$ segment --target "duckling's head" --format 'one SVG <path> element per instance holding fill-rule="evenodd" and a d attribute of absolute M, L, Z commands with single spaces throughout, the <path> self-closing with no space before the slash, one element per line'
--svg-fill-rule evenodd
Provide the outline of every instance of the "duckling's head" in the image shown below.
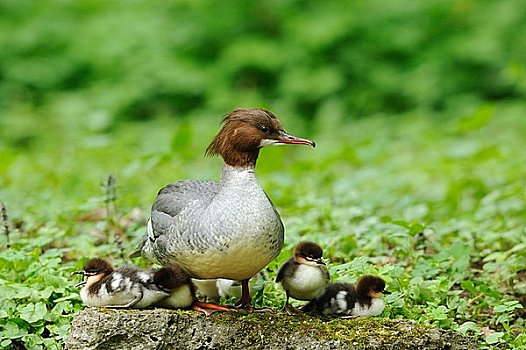
<path fill-rule="evenodd" d="M 307 241 L 303 241 L 296 245 L 294 252 L 294 261 L 300 264 L 311 265 L 311 266 L 322 265 L 326 265 L 322 258 L 323 252 L 322 248 L 316 243 Z"/>
<path fill-rule="evenodd" d="M 358 295 L 360 299 L 377 298 L 381 298 L 385 294 L 390 294 L 390 292 L 385 289 L 386 285 L 384 280 L 378 276 L 367 275 L 360 278 L 356 284 L 355 288 Z"/>
<path fill-rule="evenodd" d="M 220 155 L 226 163 L 232 166 L 254 166 L 258 157 L 260 149 L 265 146 L 287 144 L 298 144 L 315 146 L 314 142 L 309 140 L 300 138 L 286 133 L 281 124 L 274 114 L 268 110 L 257 108 L 252 109 L 236 109 L 225 116 L 223 120 L 224 125 L 220 131 L 211 142 L 206 151 L 206 155 Z"/>
<path fill-rule="evenodd" d="M 73 274 L 82 274 L 84 277 L 84 281 L 76 285 L 77 286 L 85 285 L 88 287 L 96 283 L 106 276 L 112 273 L 114 270 L 113 266 L 105 260 L 98 258 L 94 258 L 89 260 L 85 263 L 82 271 L 77 271 Z"/>
<path fill-rule="evenodd" d="M 168 265 L 170 266 L 165 266 L 155 271 L 153 276 L 153 280 L 156 285 L 160 288 L 167 291 L 171 291 L 181 286 L 191 283 L 190 275 L 179 266 L 177 265 Z"/>

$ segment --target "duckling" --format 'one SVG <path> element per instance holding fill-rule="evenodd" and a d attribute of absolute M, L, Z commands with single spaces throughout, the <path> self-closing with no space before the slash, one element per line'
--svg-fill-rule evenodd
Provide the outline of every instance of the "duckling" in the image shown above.
<path fill-rule="evenodd" d="M 243 293 L 238 307 L 253 311 L 249 290 L 249 279 L 260 271 L 280 253 L 284 238 L 284 227 L 279 214 L 269 197 L 260 186 L 255 175 L 256 162 L 262 148 L 274 145 L 306 145 L 314 147 L 316 143 L 286 133 L 276 116 L 267 109 L 236 109 L 224 117 L 222 128 L 205 151 L 209 155 L 220 155 L 224 161 L 219 182 L 198 180 L 178 181 L 166 186 L 160 190 L 153 204 L 145 235 L 132 257 L 143 255 L 163 265 L 178 264 L 194 278 L 203 279 L 223 278 L 241 281 Z"/>
<path fill-rule="evenodd" d="M 203 296 L 207 300 L 217 302 L 221 297 L 227 299 L 231 297 L 239 299 L 242 295 L 242 287 L 240 282 L 228 279 L 223 279 L 221 278 L 208 280 L 194 279 L 192 277 L 192 281 L 199 295 Z M 259 273 L 251 278 L 251 280 L 255 281 L 259 278 L 261 274 Z M 251 287 L 249 291 L 252 298 L 255 292 Z"/>
<path fill-rule="evenodd" d="M 153 279 L 154 283 L 161 289 L 167 292 L 168 296 L 152 304 L 156 306 L 168 308 L 188 308 L 205 313 L 207 315 L 217 311 L 232 311 L 233 308 L 225 306 L 201 302 L 198 300 L 195 294 L 195 288 L 192 282 L 191 276 L 178 265 L 170 265 L 161 268 L 154 272 Z"/>
<path fill-rule="evenodd" d="M 241 284 L 237 281 L 232 280 L 228 279 L 217 279 L 216 284 L 219 295 L 224 298 L 234 297 L 239 299 L 242 295 L 242 291 Z M 253 290 L 249 289 L 250 296 L 253 297 Z"/>
<path fill-rule="evenodd" d="M 219 290 L 217 284 L 218 279 L 196 279 L 192 278 L 192 282 L 196 288 L 196 292 L 202 297 L 203 297 L 205 301 L 210 301 L 217 302 L 220 297 Z"/>
<path fill-rule="evenodd" d="M 276 278 L 276 282 L 281 284 L 286 293 L 286 301 L 282 311 L 287 312 L 296 313 L 299 311 L 289 304 L 289 297 L 304 301 L 308 301 L 319 297 L 323 292 L 330 279 L 330 275 L 322 258 L 323 252 L 322 248 L 318 244 L 311 242 L 305 241 L 298 243 L 294 249 L 293 256 L 282 265 L 279 270 Z"/>
<path fill-rule="evenodd" d="M 385 281 L 378 276 L 367 275 L 360 278 L 355 285 L 344 283 L 335 283 L 327 286 L 323 294 L 310 302 L 302 308 L 302 312 L 324 315 L 353 316 L 377 316 L 381 314 L 385 306 L 381 296 L 392 293 L 385 289 Z"/>
<path fill-rule="evenodd" d="M 99 258 L 95 258 L 86 262 L 82 271 L 73 272 L 76 274 L 83 274 L 84 280 L 75 286 L 83 286 L 80 292 L 81 299 L 87 306 L 96 307 L 119 308 L 145 308 L 167 297 L 169 293 L 158 287 L 154 282 L 152 273 L 130 266 L 123 267 L 115 270 L 113 266 L 105 260 Z"/>

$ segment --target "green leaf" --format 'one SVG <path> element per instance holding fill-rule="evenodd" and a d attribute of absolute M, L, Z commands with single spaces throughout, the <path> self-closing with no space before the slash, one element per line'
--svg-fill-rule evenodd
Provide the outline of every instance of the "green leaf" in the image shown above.
<path fill-rule="evenodd" d="M 47 309 L 44 303 L 39 302 L 35 304 L 30 303 L 23 307 L 20 311 L 20 318 L 21 318 L 29 323 L 34 323 L 40 320 L 43 320 L 47 313 Z"/>
<path fill-rule="evenodd" d="M 476 333 L 474 334 L 478 334 L 482 333 L 481 329 L 475 323 L 471 321 L 466 321 L 468 322 L 465 322 L 455 330 L 463 334 L 465 334 L 469 331 L 472 331 Z"/>
<path fill-rule="evenodd" d="M 55 303 L 62 302 L 62 301 L 75 300 L 79 299 L 79 295 L 78 292 L 69 292 L 71 293 L 64 296 L 65 297 L 58 298 L 54 300 Z"/>
<path fill-rule="evenodd" d="M 465 290 L 470 291 L 468 292 L 475 293 L 476 291 L 475 284 L 470 280 L 465 280 L 461 282 L 461 287 Z"/>
<path fill-rule="evenodd" d="M 403 220 L 394 220 L 390 223 L 401 227 L 408 228 L 408 230 L 411 226 L 412 225 L 408 222 Z"/>
<path fill-rule="evenodd" d="M 34 290 L 22 284 L 13 284 L 5 286 L 0 286 L 0 297 L 3 297 L 15 299 L 21 299 L 30 297 Z"/>
<path fill-rule="evenodd" d="M 444 320 L 448 318 L 447 314 L 448 310 L 446 306 L 440 305 L 432 311 L 431 315 L 432 319 L 437 320 Z"/>
<path fill-rule="evenodd" d="M 418 234 L 424 230 L 425 228 L 425 226 L 419 223 L 415 223 L 411 225 L 409 229 L 409 234 L 410 236 L 414 236 Z"/>
<path fill-rule="evenodd" d="M 1 327 L 3 328 L 3 329 L 1 334 L 3 338 L 7 338 L 12 339 L 19 338 L 27 334 L 28 334 L 27 330 L 23 328 L 20 328 L 18 324 L 17 324 L 13 322 L 9 321 Z"/>
<path fill-rule="evenodd" d="M 504 332 L 496 332 L 487 336 L 485 340 L 487 344 L 494 344 L 500 342 L 501 338 L 504 336 Z"/>
<path fill-rule="evenodd" d="M 512 311 L 516 309 L 520 309 L 524 307 L 517 301 L 508 301 L 503 304 L 497 305 L 493 308 L 496 313 L 500 313 L 508 311 Z"/>
<path fill-rule="evenodd" d="M 69 323 L 58 326 L 54 325 L 47 326 L 46 328 L 48 328 L 51 333 L 62 337 L 66 337 L 68 334 L 70 330 L 71 326 Z"/>
<path fill-rule="evenodd" d="M 501 313 L 507 311 L 508 311 L 511 309 L 506 305 L 498 305 L 494 307 L 494 311 L 497 313 Z"/>
<path fill-rule="evenodd" d="M 495 115 L 495 109 L 494 105 L 489 104 L 485 104 L 480 107 L 473 113 L 461 119 L 458 126 L 458 130 L 462 132 L 469 132 L 480 128 L 488 124 L 493 116 Z"/>

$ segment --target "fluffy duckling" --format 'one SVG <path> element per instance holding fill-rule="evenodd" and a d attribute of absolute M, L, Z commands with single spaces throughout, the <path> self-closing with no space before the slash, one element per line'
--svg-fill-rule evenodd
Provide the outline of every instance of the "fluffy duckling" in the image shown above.
<path fill-rule="evenodd" d="M 199 295 L 204 298 L 205 301 L 212 301 L 216 302 L 219 300 L 220 296 L 217 284 L 217 279 L 206 279 L 208 280 L 200 279 L 193 279 L 192 277 L 192 281 Z"/>
<path fill-rule="evenodd" d="M 298 300 L 307 301 L 314 299 L 320 296 L 323 292 L 330 279 L 330 275 L 322 258 L 323 250 L 318 244 L 311 242 L 306 241 L 298 243 L 294 250 L 293 256 L 282 265 L 279 270 L 277 275 L 276 282 L 281 284 L 286 293 L 286 301 L 282 311 L 295 313 L 299 311 L 289 304 L 289 298 L 291 297 Z"/>
<path fill-rule="evenodd" d="M 232 311 L 232 308 L 225 306 L 201 302 L 195 297 L 195 288 L 192 282 L 191 276 L 178 265 L 169 265 L 155 271 L 153 279 L 155 284 L 160 288 L 167 292 L 168 296 L 154 303 L 154 306 L 158 306 L 168 308 L 188 308 L 205 313 L 207 315 L 217 311 Z"/>
<path fill-rule="evenodd" d="M 76 274 L 83 274 L 84 278 L 82 282 L 75 286 L 83 286 L 80 292 L 81 299 L 87 306 L 96 307 L 119 308 L 145 308 L 167 297 L 170 294 L 154 283 L 153 273 L 130 266 L 124 267 L 115 270 L 111 264 L 104 260 L 99 258 L 95 258 L 86 262 L 82 271 L 73 272 Z"/>
<path fill-rule="evenodd" d="M 327 286 L 323 294 L 310 302 L 302 308 L 302 311 L 309 313 L 324 315 L 353 316 L 377 316 L 381 314 L 385 306 L 381 296 L 391 293 L 385 289 L 385 281 L 378 276 L 367 275 L 360 278 L 355 285 L 344 283 L 337 283 Z"/>

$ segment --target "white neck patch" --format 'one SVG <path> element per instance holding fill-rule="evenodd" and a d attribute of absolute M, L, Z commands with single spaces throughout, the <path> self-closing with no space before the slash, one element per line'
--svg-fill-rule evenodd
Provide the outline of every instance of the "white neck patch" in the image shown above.
<path fill-rule="evenodd" d="M 271 146 L 278 145 L 283 145 L 278 140 L 272 139 L 264 139 L 260 141 L 259 147 Z"/>

